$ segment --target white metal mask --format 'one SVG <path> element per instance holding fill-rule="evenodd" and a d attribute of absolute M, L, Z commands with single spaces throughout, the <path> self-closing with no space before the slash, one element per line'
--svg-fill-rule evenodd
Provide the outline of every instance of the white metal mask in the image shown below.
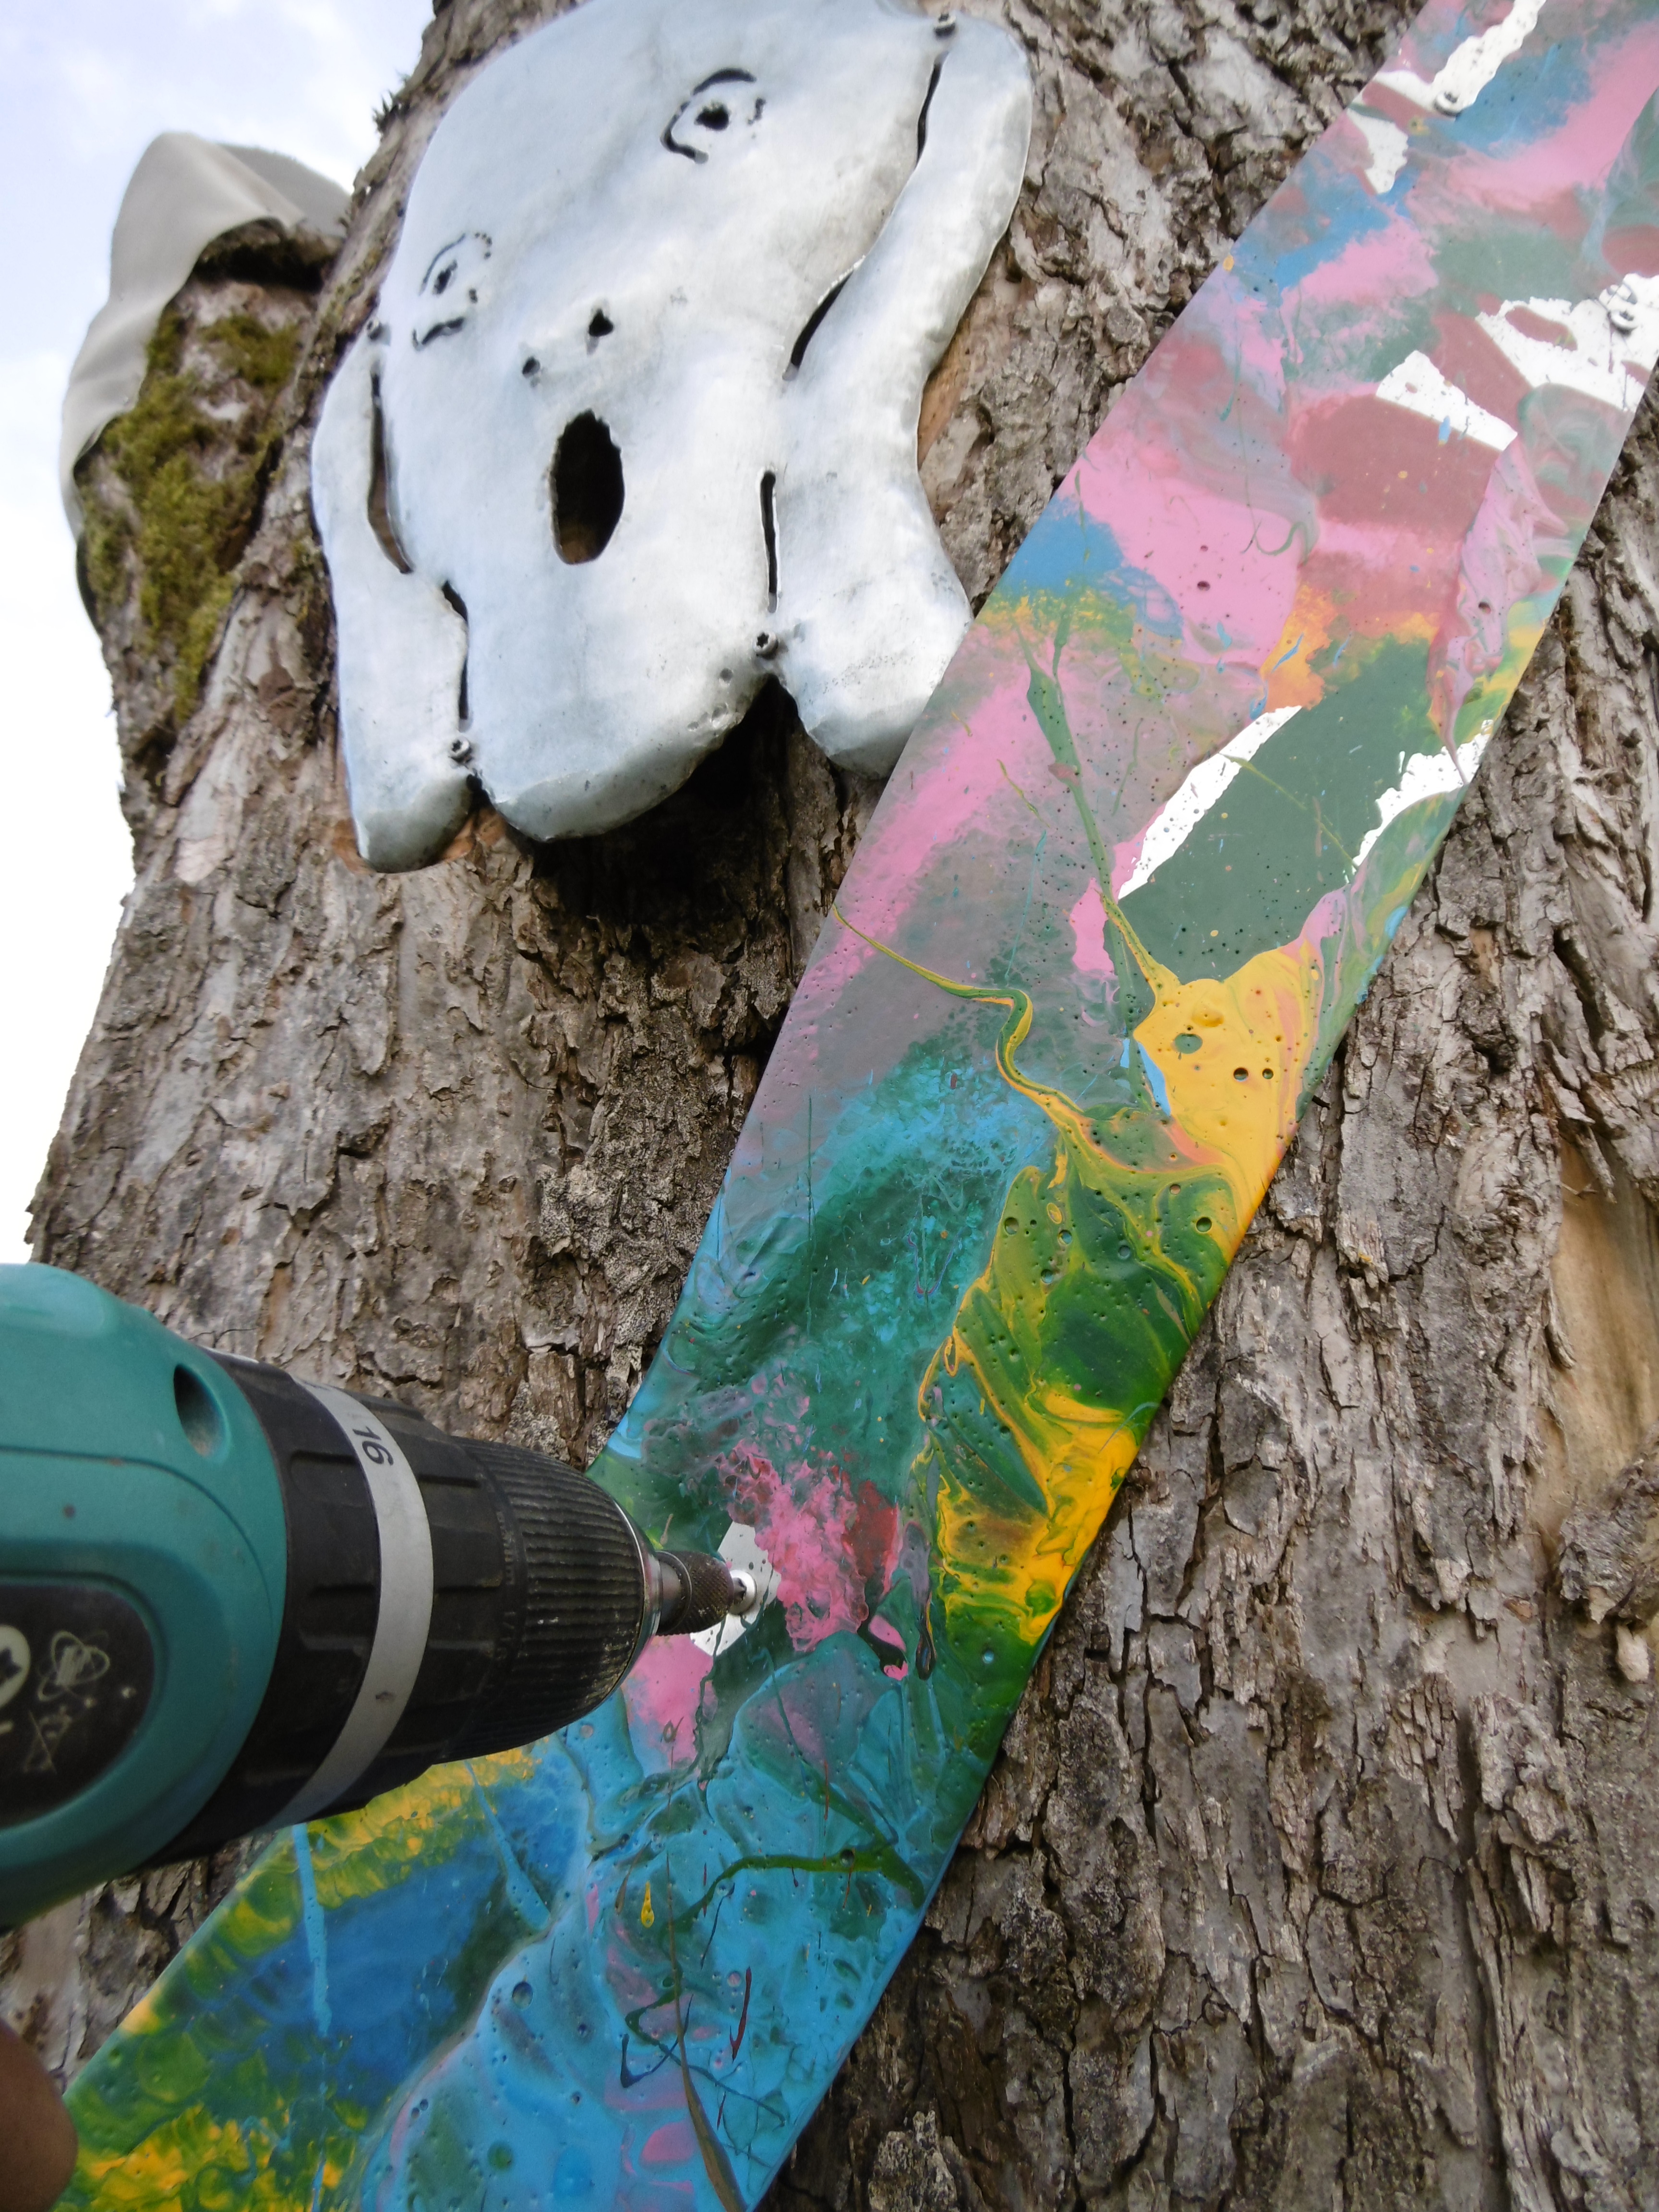
<path fill-rule="evenodd" d="M 404 869 L 434 859 L 465 818 L 475 776 L 507 820 L 536 839 L 599 831 L 637 815 L 678 787 L 776 675 L 831 758 L 870 771 L 889 768 L 969 621 L 917 477 L 920 397 L 1013 210 L 1029 142 L 1031 95 L 1023 56 L 1007 33 L 969 18 L 922 16 L 891 0 L 591 0 L 504 52 L 454 101 L 422 158 L 375 316 L 337 373 L 316 434 L 312 488 L 337 611 L 342 732 L 358 842 L 373 866 Z"/>

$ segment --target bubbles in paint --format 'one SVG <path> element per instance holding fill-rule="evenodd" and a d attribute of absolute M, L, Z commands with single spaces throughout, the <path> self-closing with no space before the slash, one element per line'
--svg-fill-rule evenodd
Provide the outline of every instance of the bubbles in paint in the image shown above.
<path fill-rule="evenodd" d="M 562 2203 L 576 2202 L 590 2198 L 593 2193 L 594 2179 L 591 2160 L 584 2151 L 575 2145 L 567 2145 L 560 2154 L 554 2168 L 551 2185 L 554 2200 Z"/>

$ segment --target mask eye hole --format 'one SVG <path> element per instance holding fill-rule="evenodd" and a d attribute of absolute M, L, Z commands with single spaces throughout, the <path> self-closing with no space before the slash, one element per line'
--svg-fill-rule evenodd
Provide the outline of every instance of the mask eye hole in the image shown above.
<path fill-rule="evenodd" d="M 710 159 L 708 141 L 728 131 L 735 119 L 746 121 L 750 128 L 758 124 L 766 106 L 763 96 L 757 94 L 751 101 L 734 102 L 733 94 L 706 98 L 715 88 L 752 86 L 757 82 L 751 72 L 734 66 L 716 70 L 696 84 L 663 132 L 661 143 L 669 150 L 700 165 Z M 746 115 L 733 116 L 733 104 L 749 108 Z"/>
<path fill-rule="evenodd" d="M 624 480 L 621 457 L 606 425 L 589 411 L 573 418 L 560 435 L 550 471 L 553 532 L 559 559 L 572 566 L 592 562 L 605 550 L 620 519 L 624 501 Z"/>
<path fill-rule="evenodd" d="M 441 248 L 428 264 L 420 285 L 420 302 L 412 334 L 415 348 L 421 349 L 435 339 L 454 335 L 464 330 L 471 310 L 478 304 L 483 267 L 491 256 L 491 240 L 486 234 L 471 232 Z"/>

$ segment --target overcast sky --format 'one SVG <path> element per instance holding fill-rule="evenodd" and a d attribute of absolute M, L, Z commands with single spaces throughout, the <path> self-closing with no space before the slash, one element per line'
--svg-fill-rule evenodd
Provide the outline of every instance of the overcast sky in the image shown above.
<path fill-rule="evenodd" d="M 118 765 L 107 679 L 74 584 L 72 544 L 58 500 L 56 470 L 59 409 L 70 362 L 107 289 L 108 240 L 126 179 L 151 137 L 168 128 L 289 153 L 347 185 L 375 143 L 373 109 L 414 64 L 430 0 L 51 0 L 51 5 L 0 7 L 0 205 L 5 209 L 11 307 L 0 343 L 0 798 L 8 848 L 0 884 L 0 1261 L 25 1259 L 26 1212 L 94 1009 L 131 871 L 129 840 L 117 805 Z"/>

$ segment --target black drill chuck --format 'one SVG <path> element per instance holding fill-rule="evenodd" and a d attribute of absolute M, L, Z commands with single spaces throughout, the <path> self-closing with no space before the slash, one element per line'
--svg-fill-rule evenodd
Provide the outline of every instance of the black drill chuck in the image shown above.
<path fill-rule="evenodd" d="M 653 1634 L 691 1634 L 755 1606 L 754 1582 L 703 1553 L 659 1551 L 597 1483 L 559 1461 L 520 1448 L 453 1438 L 396 1402 L 306 1386 L 274 1367 L 227 1358 L 220 1361 L 256 1413 L 278 1468 L 288 1534 L 288 1579 L 280 1638 L 264 1698 L 239 1756 L 205 1805 L 149 1863 L 198 1855 L 248 1832 L 355 1808 L 434 1765 L 520 1747 L 568 1724 L 601 1704 L 621 1683 Z"/>

